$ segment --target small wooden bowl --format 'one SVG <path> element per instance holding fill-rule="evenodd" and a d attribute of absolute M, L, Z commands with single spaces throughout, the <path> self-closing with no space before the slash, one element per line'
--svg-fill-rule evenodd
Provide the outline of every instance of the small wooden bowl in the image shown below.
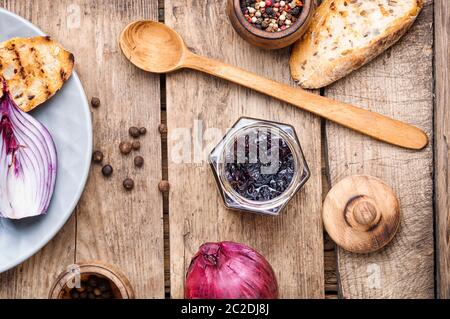
<path fill-rule="evenodd" d="M 112 292 L 115 299 L 134 299 L 135 295 L 132 287 L 130 283 L 123 273 L 115 267 L 111 265 L 98 261 L 92 261 L 88 262 L 82 262 L 74 265 L 59 275 L 49 294 L 49 299 L 65 299 L 64 294 L 69 291 L 68 283 L 74 283 L 76 276 L 80 276 L 80 280 L 85 280 L 88 276 L 93 275 L 109 280 L 111 285 Z"/>
<path fill-rule="evenodd" d="M 233 27 L 241 37 L 253 45 L 267 49 L 278 49 L 286 47 L 292 44 L 299 39 L 306 32 L 315 9 L 316 5 L 315 0 L 303 0 L 304 5 L 300 16 L 290 27 L 285 30 L 277 32 L 266 32 L 255 27 L 249 22 L 245 18 L 241 10 L 240 4 L 240 0 L 228 0 L 227 13 Z"/>

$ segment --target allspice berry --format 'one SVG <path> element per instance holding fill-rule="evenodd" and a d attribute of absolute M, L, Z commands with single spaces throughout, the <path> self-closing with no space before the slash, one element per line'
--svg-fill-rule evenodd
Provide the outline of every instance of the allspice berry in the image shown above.
<path fill-rule="evenodd" d="M 147 131 L 148 130 L 144 127 L 140 127 L 142 128 L 139 128 L 139 131 L 140 135 L 145 135 Z"/>
<path fill-rule="evenodd" d="M 139 137 L 140 136 L 140 132 L 138 128 L 136 127 L 130 127 L 129 130 L 130 137 L 131 136 L 135 138 Z"/>
<path fill-rule="evenodd" d="M 111 165 L 107 164 L 108 165 L 103 166 L 102 170 L 102 174 L 107 177 L 111 175 L 113 173 L 113 169 Z"/>
<path fill-rule="evenodd" d="M 98 108 L 100 105 L 100 99 L 96 97 L 92 97 L 91 102 L 91 106 L 95 108 Z"/>
<path fill-rule="evenodd" d="M 144 164 L 144 158 L 141 156 L 136 156 L 134 159 L 134 165 L 137 167 L 142 167 Z"/>
<path fill-rule="evenodd" d="M 131 152 L 132 148 L 132 144 L 129 142 L 121 142 L 119 145 L 120 152 L 123 154 L 129 154 Z"/>
<path fill-rule="evenodd" d="M 104 156 L 102 152 L 97 150 L 98 151 L 94 151 L 92 155 L 92 161 L 95 163 L 100 163 L 104 160 L 103 159 Z"/>
<path fill-rule="evenodd" d="M 132 144 L 133 151 L 134 150 L 139 150 L 141 146 L 140 142 L 136 140 L 137 141 L 133 141 Z"/>
<path fill-rule="evenodd" d="M 168 181 L 164 180 L 163 180 L 159 182 L 158 187 L 161 192 L 168 192 L 170 189 L 170 185 Z"/>
<path fill-rule="evenodd" d="M 132 190 L 134 187 L 134 181 L 130 178 L 126 178 L 123 182 L 123 187 L 127 190 Z"/>
<path fill-rule="evenodd" d="M 159 124 L 158 129 L 161 135 L 162 134 L 167 134 L 168 130 L 167 125 L 163 124 Z"/>

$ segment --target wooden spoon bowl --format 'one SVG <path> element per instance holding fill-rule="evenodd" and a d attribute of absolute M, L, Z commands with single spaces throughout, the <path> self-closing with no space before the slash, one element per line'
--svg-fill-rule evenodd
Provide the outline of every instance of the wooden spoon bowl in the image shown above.
<path fill-rule="evenodd" d="M 187 50 L 182 38 L 174 31 L 163 24 L 151 21 L 146 21 L 142 20 L 129 24 L 122 32 L 120 36 L 120 46 L 124 54 L 133 64 L 146 71 L 156 73 L 164 73 L 173 71 L 181 67 L 181 62 L 184 54 Z"/>

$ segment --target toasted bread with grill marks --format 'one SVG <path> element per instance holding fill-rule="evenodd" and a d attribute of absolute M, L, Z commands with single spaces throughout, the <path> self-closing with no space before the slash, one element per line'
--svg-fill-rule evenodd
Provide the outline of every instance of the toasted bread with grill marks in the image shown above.
<path fill-rule="evenodd" d="M 14 38 L 4 42 L 0 43 L 0 80 L 6 81 L 9 90 L 14 100 L 20 109 L 27 112 L 46 101 L 54 95 L 70 77 L 72 73 L 74 65 L 74 58 L 73 54 L 65 50 L 61 45 L 54 41 L 50 37 L 42 36 L 28 38 Z"/>
<path fill-rule="evenodd" d="M 294 46 L 290 60 L 291 76 L 304 88 L 314 89 L 326 86 L 336 81 L 369 62 L 400 39 L 413 23 L 423 7 L 423 0 L 324 0 L 313 16 L 309 30 Z"/>

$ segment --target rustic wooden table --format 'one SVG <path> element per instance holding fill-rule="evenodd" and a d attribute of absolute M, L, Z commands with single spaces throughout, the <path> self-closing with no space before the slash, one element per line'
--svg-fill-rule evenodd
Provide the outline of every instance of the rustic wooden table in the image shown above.
<path fill-rule="evenodd" d="M 425 8 L 409 33 L 396 45 L 367 66 L 335 84 L 317 93 L 361 106 L 419 126 L 429 134 L 432 142 L 425 150 L 418 152 L 405 150 L 378 142 L 274 100 L 229 83 L 190 70 L 164 76 L 144 73 L 131 65 L 122 55 L 117 45 L 118 33 L 128 22 L 139 19 L 163 20 L 180 33 L 195 52 L 217 58 L 291 85 L 288 66 L 289 49 L 269 53 L 251 46 L 234 34 L 224 11 L 224 0 L 209 1 L 197 0 L 104 0 L 0 0 L 0 5 L 30 20 L 74 53 L 79 73 L 88 97 L 98 96 L 103 106 L 92 110 L 95 148 L 103 151 L 115 168 L 114 177 L 105 181 L 98 166 L 93 166 L 83 197 L 72 217 L 58 235 L 36 255 L 17 267 L 0 275 L 0 298 L 46 298 L 55 277 L 69 265 L 78 261 L 97 259 L 117 265 L 127 274 L 139 298 L 182 298 L 185 272 L 190 259 L 201 243 L 208 241 L 231 240 L 248 243 L 263 253 L 274 267 L 279 280 L 281 298 L 358 298 L 421 298 L 450 297 L 449 194 L 449 151 L 447 136 L 450 132 L 449 58 L 450 4 L 448 0 L 426 0 Z M 201 130 L 213 127 L 223 131 L 243 115 L 290 123 L 295 126 L 311 169 L 311 179 L 279 218 L 270 218 L 226 211 L 223 206 L 204 155 L 193 151 L 190 163 L 175 161 L 179 144 L 176 134 L 182 127 L 196 137 Z M 399 233 L 388 247 L 377 253 L 359 256 L 336 248 L 323 232 L 321 220 L 321 203 L 329 188 L 345 176 L 359 173 L 370 174 L 384 179 L 398 194 L 401 204 L 402 219 Z M 141 152 L 147 161 L 141 171 L 132 170 L 131 158 L 119 156 L 118 142 L 127 137 L 127 128 L 132 125 L 146 126 L 149 132 L 143 140 Z M 133 176 L 137 185 L 131 193 L 123 191 L 121 183 L 125 176 Z M 158 189 L 158 181 L 168 178 L 171 184 L 170 194 L 162 196 Z M 168 137 L 158 132 L 160 122 L 168 123 Z M 212 143 L 204 141 L 206 152 Z"/>

